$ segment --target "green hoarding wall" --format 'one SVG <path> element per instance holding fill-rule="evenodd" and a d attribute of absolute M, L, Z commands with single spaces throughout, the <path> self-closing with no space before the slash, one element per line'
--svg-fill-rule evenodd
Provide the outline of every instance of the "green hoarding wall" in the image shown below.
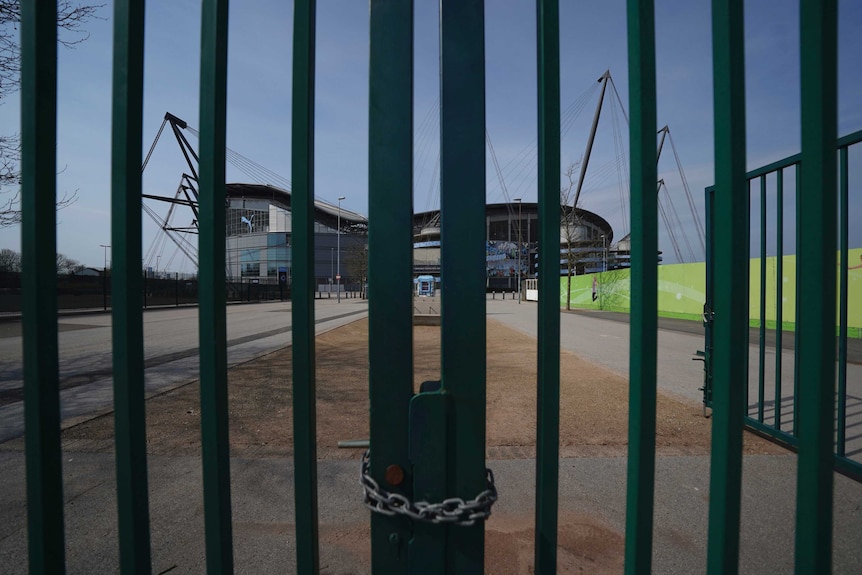
<path fill-rule="evenodd" d="M 705 263 L 662 265 L 658 271 L 658 307 L 660 316 L 696 320 L 700 321 L 705 297 Z M 625 312 L 630 311 L 630 270 L 624 269 L 595 274 L 571 277 L 571 307 L 581 309 L 592 309 Z M 848 337 L 862 338 L 862 248 L 855 248 L 848 251 Z M 797 269 L 795 255 L 783 257 L 783 319 L 784 329 L 793 330 L 795 326 L 796 288 Z M 766 261 L 766 325 L 774 328 L 776 313 L 777 257 L 768 257 Z M 760 273 L 761 259 L 750 259 L 750 303 L 749 318 L 752 326 L 760 326 Z M 560 277 L 560 306 L 565 307 L 569 277 Z"/>

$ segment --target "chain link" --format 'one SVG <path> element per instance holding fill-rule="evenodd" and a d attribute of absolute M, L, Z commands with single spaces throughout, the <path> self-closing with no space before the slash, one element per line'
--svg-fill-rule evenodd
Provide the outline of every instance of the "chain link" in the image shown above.
<path fill-rule="evenodd" d="M 370 475 L 370 451 L 365 451 L 362 458 L 360 480 L 364 492 L 363 503 L 374 512 L 392 516 L 400 514 L 408 517 L 412 520 L 438 524 L 454 524 L 471 527 L 477 520 L 486 520 L 491 514 L 491 508 L 498 498 L 492 470 L 486 467 L 487 488 L 474 499 L 469 501 L 458 498 L 448 498 L 439 503 L 431 503 L 424 501 L 413 503 L 406 497 L 397 493 L 392 493 L 381 487 Z"/>

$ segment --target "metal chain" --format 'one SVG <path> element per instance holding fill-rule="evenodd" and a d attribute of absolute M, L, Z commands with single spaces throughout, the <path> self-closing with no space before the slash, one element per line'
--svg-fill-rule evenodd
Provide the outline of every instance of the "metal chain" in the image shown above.
<path fill-rule="evenodd" d="M 487 488 L 474 499 L 469 501 L 458 498 L 450 498 L 438 503 L 431 503 L 424 501 L 412 502 L 406 497 L 397 493 L 392 493 L 381 487 L 370 475 L 370 451 L 365 451 L 362 457 L 360 479 L 364 492 L 363 502 L 371 511 L 390 516 L 401 514 L 413 520 L 438 524 L 454 524 L 464 526 L 471 526 L 478 520 L 486 520 L 491 514 L 491 508 L 498 498 L 492 470 L 486 467 Z"/>

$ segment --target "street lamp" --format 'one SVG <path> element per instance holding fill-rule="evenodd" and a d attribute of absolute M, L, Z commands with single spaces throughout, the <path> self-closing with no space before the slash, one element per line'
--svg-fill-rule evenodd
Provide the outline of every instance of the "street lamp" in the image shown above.
<path fill-rule="evenodd" d="M 517 202 L 519 207 L 518 215 L 517 230 L 518 245 L 517 252 L 517 269 L 518 299 L 518 303 L 521 303 L 521 248 L 522 243 L 521 238 L 521 198 L 514 198 L 513 201 Z"/>
<path fill-rule="evenodd" d="M 111 245 L 100 244 L 99 246 L 104 248 L 104 257 L 103 280 L 103 307 L 106 312 L 107 308 L 107 249 L 111 248 Z"/>
<path fill-rule="evenodd" d="M 603 266 L 602 271 L 605 272 L 607 271 L 607 259 L 606 242 L 606 238 L 605 233 L 601 235 L 602 240 L 603 256 L 602 263 L 603 261 Z"/>
<path fill-rule="evenodd" d="M 337 257 L 336 276 L 337 298 L 337 302 L 340 303 L 340 238 L 341 232 L 340 227 L 340 223 L 341 201 L 345 199 L 345 196 L 338 196 L 338 208 L 337 231 Z"/>

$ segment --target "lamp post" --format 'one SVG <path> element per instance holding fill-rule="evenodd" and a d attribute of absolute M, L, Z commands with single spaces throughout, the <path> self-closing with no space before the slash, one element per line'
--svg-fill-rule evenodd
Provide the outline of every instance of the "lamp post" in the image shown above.
<path fill-rule="evenodd" d="M 521 238 L 521 198 L 514 198 L 513 201 L 517 202 L 519 207 L 518 215 L 517 228 L 518 247 L 517 248 L 517 271 L 516 273 L 518 289 L 518 302 L 520 306 L 521 300 L 521 247 L 522 243 Z"/>
<path fill-rule="evenodd" d="M 338 208 L 337 231 L 337 253 L 336 276 L 337 298 L 337 302 L 340 303 L 340 237 L 341 233 L 340 226 L 340 221 L 341 201 L 345 199 L 345 196 L 338 196 Z"/>
<path fill-rule="evenodd" d="M 606 238 L 605 234 L 601 234 L 602 242 L 602 246 L 603 250 L 602 255 L 603 257 L 602 262 L 603 264 L 602 271 L 605 272 L 607 271 L 607 259 L 606 242 Z"/>
<path fill-rule="evenodd" d="M 103 308 L 106 312 L 107 308 L 107 249 L 111 248 L 111 245 L 100 244 L 100 247 L 104 247 L 104 257 L 103 280 Z"/>

